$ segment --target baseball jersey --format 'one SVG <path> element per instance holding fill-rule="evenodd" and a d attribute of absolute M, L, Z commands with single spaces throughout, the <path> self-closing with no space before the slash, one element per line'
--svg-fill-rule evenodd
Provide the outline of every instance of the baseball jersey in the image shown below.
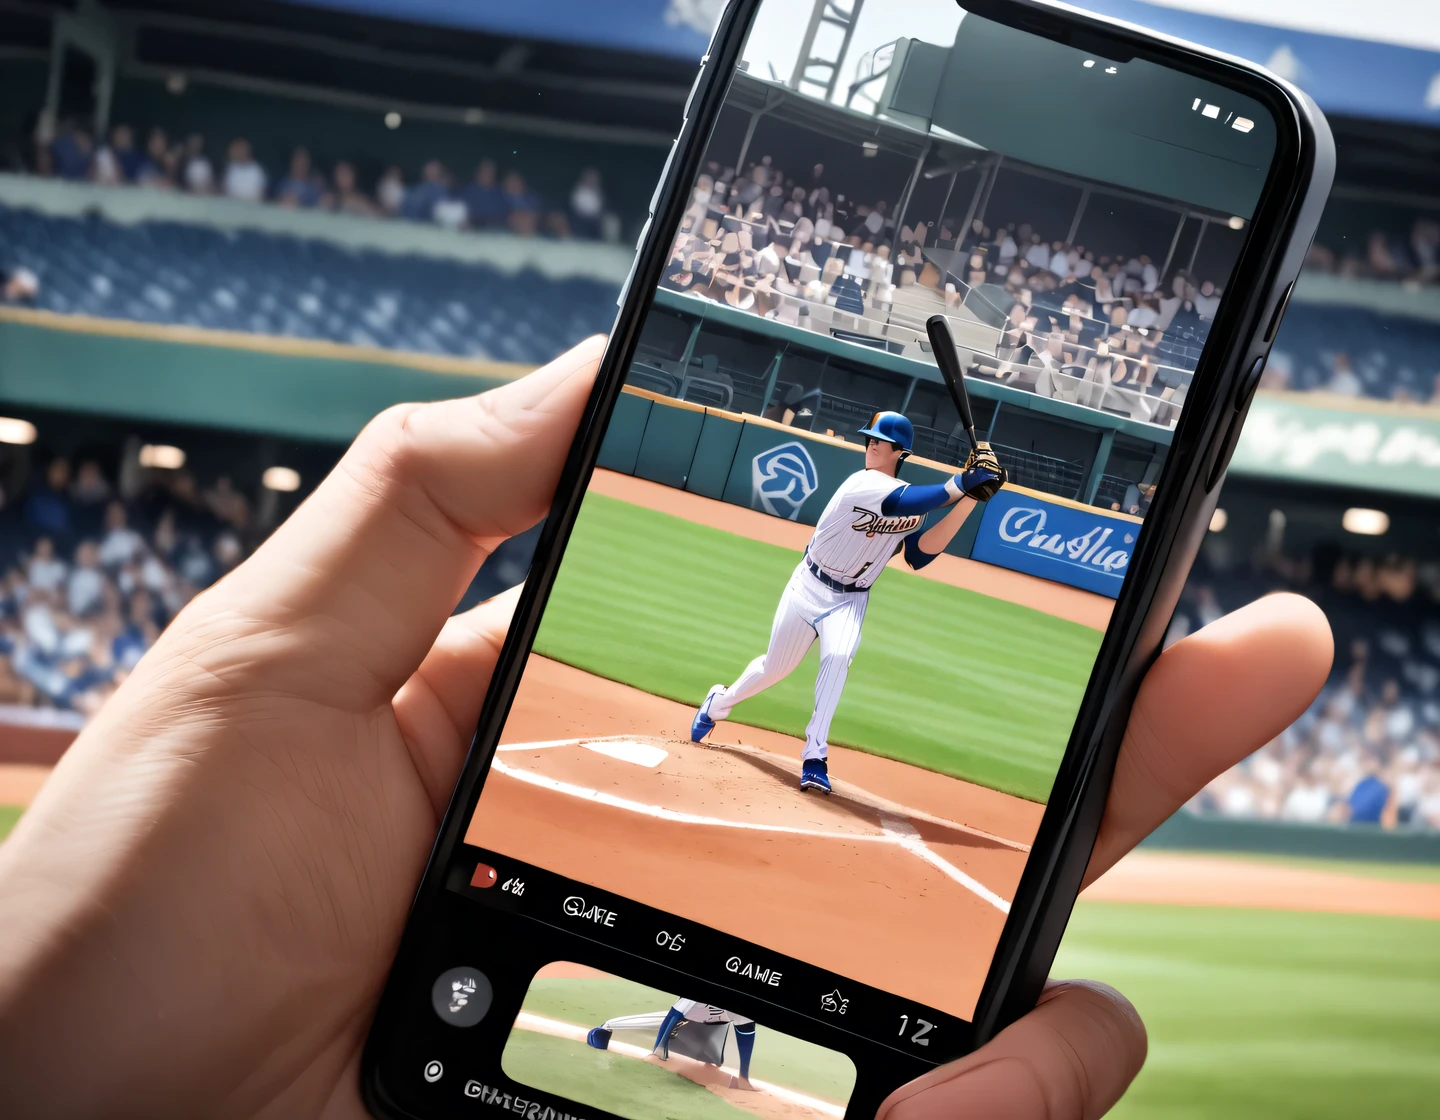
<path fill-rule="evenodd" d="M 743 1026 L 753 1023 L 753 1020 L 730 1012 L 717 1006 L 682 998 L 675 1001 L 672 1008 L 686 1019 L 694 1022 L 709 1025 L 727 1023 Z"/>
<path fill-rule="evenodd" d="M 906 485 L 882 471 L 867 469 L 854 473 L 842 483 L 821 513 L 806 552 L 808 558 L 834 579 L 864 588 L 871 586 L 900 545 L 903 537 L 919 528 L 925 520 L 924 514 L 883 516 L 880 509 L 885 498 Z"/>

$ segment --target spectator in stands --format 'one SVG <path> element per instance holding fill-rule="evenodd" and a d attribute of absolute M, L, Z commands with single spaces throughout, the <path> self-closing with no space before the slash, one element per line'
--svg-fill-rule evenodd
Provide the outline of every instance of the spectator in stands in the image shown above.
<path fill-rule="evenodd" d="M 186 190 L 196 194 L 213 194 L 216 188 L 214 168 L 205 151 L 205 140 L 201 133 L 192 133 L 186 140 L 183 157 L 182 182 Z"/>
<path fill-rule="evenodd" d="M 292 208 L 316 208 L 325 194 L 323 181 L 313 168 L 308 150 L 303 147 L 296 147 L 292 153 L 287 173 L 274 187 L 274 200 L 281 206 Z"/>
<path fill-rule="evenodd" d="M 505 226 L 509 209 L 505 193 L 499 185 L 497 167 L 493 160 L 485 159 L 480 162 L 471 183 L 464 188 L 461 196 L 467 209 L 469 226 L 478 229 L 493 229 Z"/>
<path fill-rule="evenodd" d="M 39 277 L 31 270 L 22 266 L 18 266 L 5 272 L 0 295 L 5 303 L 18 304 L 34 302 L 40 291 Z"/>
<path fill-rule="evenodd" d="M 333 191 L 325 201 L 328 207 L 336 212 L 360 216 L 376 216 L 380 212 L 375 202 L 358 187 L 355 169 L 349 162 L 340 161 L 333 168 Z"/>
<path fill-rule="evenodd" d="M 601 239 L 606 211 L 606 203 L 599 172 L 592 168 L 586 168 L 581 174 L 570 196 L 569 226 L 574 236 L 591 240 Z"/>
<path fill-rule="evenodd" d="M 144 154 L 136 169 L 134 181 L 139 185 L 155 189 L 173 189 L 177 184 L 177 172 L 179 161 L 179 153 L 171 148 L 166 133 L 158 127 L 151 129 Z"/>
<path fill-rule="evenodd" d="M 53 174 L 65 180 L 78 181 L 89 178 L 94 152 L 93 140 L 89 131 L 76 125 L 72 120 L 64 121 L 53 139 L 49 142 L 47 149 Z"/>
<path fill-rule="evenodd" d="M 1220 294 L 1211 280 L 1205 280 L 1200 286 L 1198 294 L 1193 297 L 1193 302 L 1200 319 L 1207 322 L 1212 321 L 1217 311 L 1220 300 Z"/>
<path fill-rule="evenodd" d="M 96 181 L 103 184 L 125 184 L 135 182 L 143 159 L 141 153 L 135 148 L 133 131 L 129 125 L 121 123 L 114 126 L 111 131 L 110 141 L 96 152 L 93 163 L 93 175 Z"/>
<path fill-rule="evenodd" d="M 1349 355 L 1343 352 L 1338 352 L 1333 356 L 1331 376 L 1326 386 L 1327 391 L 1343 396 L 1356 397 L 1363 395 L 1363 385 L 1353 368 Z"/>
<path fill-rule="evenodd" d="M 98 546 L 92 541 L 84 541 L 76 549 L 74 566 L 70 571 L 65 584 L 66 604 L 69 613 L 76 618 L 83 618 L 103 606 L 107 584 L 105 573 L 101 570 Z"/>
<path fill-rule="evenodd" d="M 507 208 L 507 224 L 511 232 L 524 236 L 532 235 L 537 232 L 541 207 L 540 199 L 528 189 L 523 178 L 518 172 L 512 170 L 506 173 L 503 184 Z"/>
<path fill-rule="evenodd" d="M 397 165 L 391 165 L 386 170 L 377 184 L 377 201 L 382 211 L 389 216 L 399 216 L 403 207 L 407 192 L 402 171 Z"/>
<path fill-rule="evenodd" d="M 403 203 L 400 209 L 401 216 L 413 221 L 433 221 L 435 217 L 435 207 L 449 198 L 449 187 L 448 176 L 443 164 L 437 160 L 430 160 L 423 166 L 421 181 L 406 190 Z"/>
<path fill-rule="evenodd" d="M 253 202 L 263 201 L 266 196 L 268 180 L 265 170 L 254 158 L 249 141 L 243 138 L 236 138 L 230 144 L 223 186 L 225 195 L 230 198 Z"/>
<path fill-rule="evenodd" d="M 25 568 L 25 578 L 31 592 L 57 592 L 64 586 L 68 571 L 66 563 L 57 556 L 53 540 L 48 536 L 41 536 L 37 540 L 32 554 Z"/>
<path fill-rule="evenodd" d="M 238 491 L 228 475 L 219 475 L 213 487 L 205 491 L 202 496 L 205 505 L 217 521 L 242 531 L 248 528 L 250 516 L 249 504 L 245 496 Z"/>
<path fill-rule="evenodd" d="M 99 546 L 98 556 L 102 566 L 111 571 L 122 568 L 138 559 L 145 549 L 145 542 L 138 532 L 129 526 L 127 509 L 122 501 L 114 500 L 107 507 L 105 517 L 105 532 Z"/>
<path fill-rule="evenodd" d="M 24 508 L 24 517 L 27 524 L 36 531 L 63 539 L 68 539 L 72 531 L 72 512 L 68 492 L 71 479 L 71 470 L 69 460 L 63 457 L 55 457 L 47 466 L 44 485 L 35 489 L 26 500 Z"/>

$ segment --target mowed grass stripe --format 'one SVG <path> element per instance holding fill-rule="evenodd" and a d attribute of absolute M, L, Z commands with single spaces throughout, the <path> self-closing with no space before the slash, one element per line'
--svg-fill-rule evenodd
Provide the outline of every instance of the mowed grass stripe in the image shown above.
<path fill-rule="evenodd" d="M 1022 606 L 893 570 L 872 591 L 862 640 L 833 726 L 830 740 L 1038 801 L 1048 794 L 1102 636 L 1095 630 Z M 536 643 L 537 653 L 686 705 L 698 705 L 712 684 L 732 681 L 766 646 L 778 601 L 798 558 L 795 552 L 593 493 L 587 496 Z M 789 679 L 740 706 L 731 718 L 741 723 L 802 737 L 811 712 L 818 654 L 814 648 Z"/>
<path fill-rule="evenodd" d="M 1136 1003 L 1150 1034 L 1147 1066 L 1112 1116 L 1168 1120 L 1222 1116 L 1239 1120 L 1435 1115 L 1440 1079 L 1440 924 L 1413 919 L 1241 909 L 1136 905 L 1081 900 L 1073 916 L 1053 972 L 1058 976 L 1087 976 L 1114 984 Z"/>

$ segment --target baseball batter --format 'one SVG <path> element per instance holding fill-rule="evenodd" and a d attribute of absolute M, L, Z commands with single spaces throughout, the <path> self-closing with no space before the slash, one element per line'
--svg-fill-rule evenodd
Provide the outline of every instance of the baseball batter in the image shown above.
<path fill-rule="evenodd" d="M 713 686 L 692 721 L 691 738 L 698 743 L 741 702 L 772 686 L 792 672 L 818 638 L 821 664 L 816 679 L 814 709 L 806 731 L 799 788 L 832 792 L 827 763 L 829 729 L 858 646 L 871 588 L 893 555 L 902 551 L 911 568 L 922 569 L 946 548 L 977 501 L 986 501 L 1004 484 L 1006 474 L 986 444 L 980 444 L 960 474 L 934 485 L 908 485 L 897 480 L 900 467 L 913 448 L 913 424 L 899 412 L 880 412 L 858 433 L 866 438 L 865 468 L 846 478 L 822 512 L 803 556 L 780 598 L 767 651 L 752 661 L 733 684 Z M 955 507 L 930 529 L 923 528 L 927 513 L 948 506 Z"/>

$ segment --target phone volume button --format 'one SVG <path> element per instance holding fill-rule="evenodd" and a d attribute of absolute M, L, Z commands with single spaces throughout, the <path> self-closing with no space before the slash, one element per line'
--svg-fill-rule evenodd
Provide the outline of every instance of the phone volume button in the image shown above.
<path fill-rule="evenodd" d="M 1265 369 L 1267 358 L 1267 354 L 1262 354 L 1255 359 L 1238 382 L 1233 403 L 1234 410 L 1238 412 L 1245 408 L 1258 385 Z"/>

